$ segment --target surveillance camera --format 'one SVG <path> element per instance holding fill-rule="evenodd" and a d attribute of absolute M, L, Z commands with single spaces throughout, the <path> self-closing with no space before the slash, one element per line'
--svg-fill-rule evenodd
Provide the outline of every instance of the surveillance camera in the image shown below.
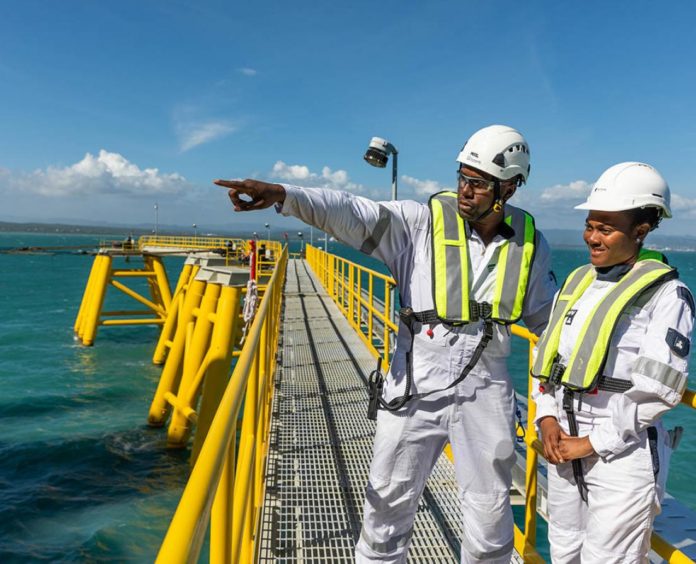
<path fill-rule="evenodd" d="M 385 168 L 388 161 L 389 143 L 384 139 L 377 137 L 373 137 L 370 142 L 369 146 L 364 156 L 365 161 L 371 165 L 380 168 Z"/>

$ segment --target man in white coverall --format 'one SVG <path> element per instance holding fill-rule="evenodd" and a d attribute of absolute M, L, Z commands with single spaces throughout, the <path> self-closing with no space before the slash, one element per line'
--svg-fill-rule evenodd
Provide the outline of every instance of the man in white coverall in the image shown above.
<path fill-rule="evenodd" d="M 510 353 L 510 332 L 506 325 L 491 322 L 491 317 L 522 319 L 533 333 L 540 334 L 546 324 L 556 286 L 551 270 L 548 244 L 525 212 L 505 204 L 529 174 L 529 147 L 520 132 L 505 126 L 491 126 L 475 132 L 458 155 L 458 193 L 442 193 L 431 198 L 431 206 L 411 201 L 376 202 L 342 191 L 270 184 L 252 180 L 214 182 L 228 188 L 236 211 L 277 206 L 283 214 L 297 218 L 384 262 L 397 282 L 401 306 L 413 315 L 402 315 L 395 353 L 381 393 L 373 455 L 365 501 L 363 527 L 356 548 L 356 562 L 406 562 L 416 508 L 429 474 L 447 442 L 451 442 L 465 528 L 461 551 L 462 562 L 509 562 L 513 546 L 513 518 L 509 500 L 514 452 L 514 392 L 505 362 Z M 508 293 L 498 302 L 515 302 L 516 313 L 495 313 L 496 296 Z M 474 305 L 461 308 L 461 317 L 445 311 L 454 303 Z M 505 284 L 496 284 L 500 269 L 506 272 Z M 441 319 L 455 317 L 459 322 L 449 323 Z M 445 267 L 456 264 L 455 273 Z"/>
<path fill-rule="evenodd" d="M 633 283 L 638 295 L 615 313 L 604 310 L 604 303 L 616 308 L 620 300 L 619 292 L 629 292 L 629 275 L 639 267 L 656 269 L 661 264 L 644 259 L 661 259 L 660 253 L 642 250 L 644 238 L 664 218 L 671 218 L 669 187 L 655 168 L 642 163 L 630 162 L 612 166 L 598 179 L 587 201 L 575 209 L 589 210 L 583 235 L 592 263 L 586 267 L 588 286 L 569 290 L 581 269 L 570 275 L 554 308 L 554 316 L 536 351 L 533 374 L 545 374 L 542 357 L 551 358 L 561 367 L 550 380 L 535 385 L 536 419 L 541 431 L 548 465 L 549 538 L 553 563 L 636 563 L 648 561 L 652 521 L 660 510 L 671 452 L 679 435 L 665 430 L 659 417 L 678 404 L 686 387 L 689 356 L 695 309 L 693 295 L 670 268 L 659 282 L 648 278 L 646 290 Z M 586 383 L 571 379 L 576 358 L 584 362 L 578 372 Z M 613 328 L 604 347 L 600 333 Z M 604 360 L 603 364 L 592 365 L 592 355 Z M 558 344 L 549 345 L 553 334 L 558 334 Z M 573 384 L 575 389 L 569 395 L 568 384 Z M 596 373 L 602 377 L 590 384 Z"/>

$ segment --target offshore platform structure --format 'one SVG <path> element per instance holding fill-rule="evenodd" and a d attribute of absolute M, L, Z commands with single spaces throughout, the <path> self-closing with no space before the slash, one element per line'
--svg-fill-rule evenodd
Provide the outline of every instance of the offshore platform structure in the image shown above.
<path fill-rule="evenodd" d="M 212 562 L 353 562 L 354 545 L 359 535 L 362 503 L 372 449 L 374 423 L 366 418 L 367 379 L 377 357 L 388 367 L 397 327 L 392 310 L 393 278 L 308 245 L 305 254 L 292 255 L 278 243 L 222 239 L 148 236 L 127 244 L 104 243 L 95 258 L 75 324 L 76 338 L 85 345 L 94 344 L 98 327 L 152 324 L 162 327 L 152 360 L 163 368 L 148 414 L 148 425 L 166 428 L 169 448 L 191 448 L 191 474 L 156 560 L 163 563 L 197 561 L 205 543 Z M 517 394 L 527 425 L 518 427 L 517 463 L 513 473 L 513 504 L 518 505 L 513 561 L 541 563 L 536 518 L 547 518 L 545 466 L 542 447 L 534 427 L 535 402 Z M 458 562 L 461 534 L 458 494 L 449 448 L 436 465 L 419 506 L 409 556 L 409 562 Z M 696 514 L 667 495 L 652 538 L 651 562 L 693 562 L 696 557 Z M 175 290 L 170 290 L 163 257 L 177 257 L 180 272 Z M 530 353 L 536 338 L 525 329 L 514 325 L 511 332 L 528 341 Z M 687 389 L 681 402 L 696 409 L 696 393 Z M 134 299 L 141 309 L 125 309 L 119 300 Z M 139 290 L 127 281 L 140 280 Z"/>

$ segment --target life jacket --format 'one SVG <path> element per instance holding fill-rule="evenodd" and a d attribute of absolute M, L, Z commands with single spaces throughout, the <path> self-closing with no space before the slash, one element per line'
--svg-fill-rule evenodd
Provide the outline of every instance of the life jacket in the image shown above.
<path fill-rule="evenodd" d="M 631 383 L 625 380 L 625 388 L 618 379 L 606 378 L 602 374 L 608 355 L 610 343 L 622 313 L 638 299 L 644 292 L 678 276 L 677 270 L 655 259 L 640 260 L 601 298 L 585 321 L 571 353 L 564 366 L 559 362 L 558 349 L 564 321 L 568 312 L 596 278 L 595 268 L 591 265 L 585 265 L 578 268 L 569 275 L 559 293 L 548 325 L 538 342 L 536 359 L 532 368 L 532 375 L 544 382 L 563 385 L 568 389 L 580 392 L 591 391 L 598 387 L 612 391 L 623 391 L 630 388 Z"/>
<path fill-rule="evenodd" d="M 432 196 L 429 201 L 431 213 L 432 271 L 432 290 L 436 317 L 441 321 L 453 324 L 469 323 L 487 317 L 500 324 L 513 324 L 521 318 L 524 300 L 530 278 L 530 272 L 535 253 L 536 231 L 533 217 L 522 210 L 506 205 L 504 221 L 515 233 L 501 245 L 492 304 L 479 304 L 470 297 L 469 264 L 469 252 L 465 224 L 458 211 L 457 192 L 444 191 Z"/>

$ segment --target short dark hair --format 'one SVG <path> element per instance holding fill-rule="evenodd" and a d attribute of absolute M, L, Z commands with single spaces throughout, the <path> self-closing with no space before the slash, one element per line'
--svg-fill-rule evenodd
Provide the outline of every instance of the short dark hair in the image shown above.
<path fill-rule="evenodd" d="M 662 209 L 655 207 L 645 207 L 628 210 L 632 217 L 632 226 L 634 227 L 643 223 L 649 223 L 651 231 L 657 228 L 662 218 Z"/>

